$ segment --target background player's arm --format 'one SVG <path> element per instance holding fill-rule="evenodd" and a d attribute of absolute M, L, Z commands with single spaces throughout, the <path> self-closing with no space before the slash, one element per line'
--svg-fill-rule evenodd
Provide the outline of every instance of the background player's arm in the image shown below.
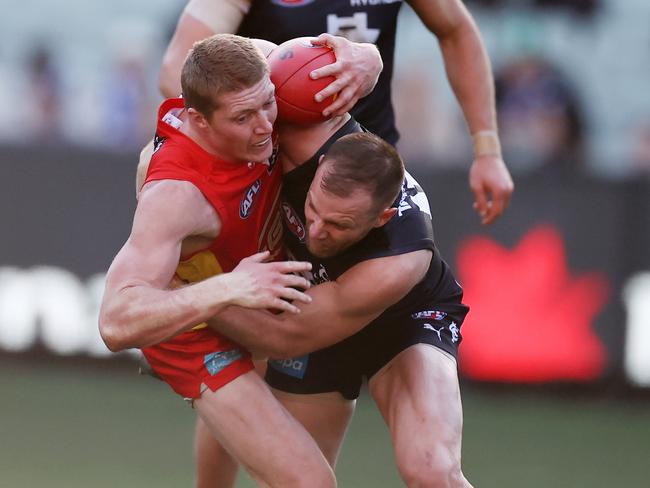
<path fill-rule="evenodd" d="M 473 137 L 475 156 L 469 175 L 470 185 L 475 197 L 475 208 L 481 217 L 484 224 L 489 224 L 502 214 L 509 202 L 514 186 L 506 165 L 502 160 L 497 128 L 493 78 L 489 59 L 478 29 L 461 0 L 407 0 L 426 26 L 438 39 L 445 63 L 445 67 L 449 81 L 462 109 L 470 131 Z"/>
<path fill-rule="evenodd" d="M 108 272 L 106 286 L 99 317 L 99 327 L 103 339 L 109 349 L 116 351 L 132 347 L 144 347 L 168 339 L 204 321 L 228 305 L 235 304 L 250 307 L 273 307 L 290 311 L 295 308 L 281 298 L 310 300 L 303 294 L 290 286 L 306 287 L 306 279 L 285 273 L 311 268 L 308 263 L 262 263 L 269 253 L 261 253 L 243 261 L 232 273 L 224 273 L 182 288 L 167 289 L 178 264 L 183 240 L 189 236 L 198 235 L 215 238 L 220 230 L 220 222 L 216 213 L 197 188 L 190 183 L 178 181 L 161 181 L 148 184 L 142 192 L 136 211 L 131 235 L 114 260 Z"/>
<path fill-rule="evenodd" d="M 251 0 L 190 0 L 180 17 L 173 36 L 163 58 L 159 80 L 160 92 L 167 98 L 176 97 L 181 93 L 180 74 L 182 65 L 189 50 L 195 42 L 217 33 L 236 33 L 251 4 Z M 325 116 L 344 115 L 362 97 L 371 92 L 384 65 L 376 47 L 368 43 L 354 43 L 343 38 L 323 33 L 318 39 L 320 44 L 327 45 L 333 49 L 338 60 L 334 63 L 314 71 L 314 78 L 333 76 L 337 79 L 316 95 L 322 100 L 338 92 L 337 98 L 324 112 Z"/>
<path fill-rule="evenodd" d="M 195 42 L 202 40 L 216 33 L 236 33 L 250 5 L 251 0 L 190 0 L 181 15 L 172 38 L 165 52 L 161 67 L 159 82 L 160 91 L 165 98 L 177 97 L 181 94 L 180 75 L 181 69 L 188 52 Z"/>
<path fill-rule="evenodd" d="M 298 305 L 302 313 L 294 316 L 285 313 L 278 315 L 233 307 L 229 307 L 207 323 L 213 328 L 257 353 L 276 358 L 292 357 L 326 347 L 353 335 L 406 295 L 424 277 L 431 260 L 431 251 L 421 250 L 400 255 L 374 259 L 362 262 L 349 269 L 336 280 L 312 287 L 307 293 L 312 299 L 311 303 Z"/>

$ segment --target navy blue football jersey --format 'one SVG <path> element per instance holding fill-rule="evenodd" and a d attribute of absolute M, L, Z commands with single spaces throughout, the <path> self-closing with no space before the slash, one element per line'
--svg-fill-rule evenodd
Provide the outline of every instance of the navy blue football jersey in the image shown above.
<path fill-rule="evenodd" d="M 399 137 L 395 124 L 391 95 L 391 83 L 393 68 L 397 16 L 403 0 L 253 0 L 251 7 L 237 33 L 242 36 L 265 39 L 278 44 L 293 38 L 307 36 L 315 36 L 324 32 L 345 37 L 356 42 L 368 42 L 376 45 L 382 56 L 384 67 L 374 91 L 369 95 L 359 101 L 352 111 L 354 117 L 372 132 L 394 145 Z"/>
<path fill-rule="evenodd" d="M 424 304 L 453 302 L 453 298 L 462 296 L 462 290 L 456 281 L 449 267 L 442 259 L 435 245 L 433 233 L 431 211 L 426 195 L 418 183 L 410 174 L 406 173 L 401 191 L 393 205 L 398 211 L 384 226 L 372 229 L 363 239 L 334 257 L 320 258 L 312 255 L 307 249 L 304 207 L 309 188 L 318 167 L 318 160 L 336 140 L 347 134 L 363 131 L 362 127 L 352 118 L 331 137 L 308 161 L 284 175 L 283 188 L 283 213 L 285 225 L 285 243 L 291 258 L 312 262 L 312 270 L 308 277 L 313 285 L 335 280 L 342 274 L 356 264 L 369 259 L 379 258 L 427 249 L 433 252 L 429 269 L 424 279 L 419 283 L 401 300 L 389 308 L 375 320 L 380 320 L 394 314 L 412 313 Z"/>

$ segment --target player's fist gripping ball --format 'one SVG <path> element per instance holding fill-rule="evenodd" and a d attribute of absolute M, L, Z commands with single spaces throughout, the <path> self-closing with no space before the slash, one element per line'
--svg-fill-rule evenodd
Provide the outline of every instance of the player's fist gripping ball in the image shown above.
<path fill-rule="evenodd" d="M 310 41 L 316 38 L 303 37 L 290 40 L 281 44 L 270 53 L 268 58 L 271 72 L 271 80 L 275 86 L 275 92 L 278 109 L 278 120 L 298 124 L 313 124 L 325 120 L 321 112 L 334 101 L 336 95 L 329 97 L 321 102 L 316 102 L 313 96 L 335 80 L 333 76 L 312 80 L 309 75 L 314 70 L 332 63 L 336 61 L 334 53 L 330 48 L 322 46 L 313 46 Z"/>

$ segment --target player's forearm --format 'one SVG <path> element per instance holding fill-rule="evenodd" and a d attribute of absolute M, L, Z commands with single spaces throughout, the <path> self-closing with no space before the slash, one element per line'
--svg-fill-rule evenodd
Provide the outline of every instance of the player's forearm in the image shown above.
<path fill-rule="evenodd" d="M 247 309 L 235 306 L 231 306 L 224 309 L 218 314 L 207 321 L 208 325 L 221 334 L 226 336 L 242 345 L 252 352 L 258 355 L 272 358 L 288 358 L 308 353 L 328 346 L 349 336 L 351 332 L 339 336 L 336 327 L 329 327 L 318 321 L 314 321 L 312 317 L 306 320 L 302 317 L 303 313 L 299 314 L 282 313 L 276 314 Z M 308 309 L 309 305 L 301 306 L 300 309 Z"/>
<path fill-rule="evenodd" d="M 364 261 L 356 265 L 333 281 L 326 282 L 311 288 L 307 293 L 313 300 L 309 303 L 299 304 L 300 314 L 295 315 L 281 314 L 283 332 L 285 341 L 281 355 L 276 355 L 277 358 L 295 357 L 330 346 L 348 338 L 372 322 L 388 308 L 401 300 L 424 278 L 429 267 L 432 253 L 428 250 L 420 250 L 409 253 Z M 376 283 L 371 288 L 367 285 L 371 282 Z"/>
<path fill-rule="evenodd" d="M 221 334 L 240 344 L 256 355 L 268 357 L 287 357 L 291 344 L 301 340 L 295 323 L 291 321 L 292 314 L 284 313 L 279 315 L 275 315 L 269 312 L 248 309 L 236 306 L 228 306 L 207 321 L 210 327 Z"/>
<path fill-rule="evenodd" d="M 472 19 L 468 19 L 444 35 L 439 38 L 441 50 L 444 58 L 447 76 L 464 114 L 470 133 L 475 134 L 480 131 L 496 131 L 497 127 L 493 76 L 488 55 L 477 28 Z"/>
<path fill-rule="evenodd" d="M 299 356 L 330 346 L 352 335 L 378 315 L 380 311 L 354 319 L 341 316 L 333 311 L 333 307 L 317 298 L 309 304 L 298 304 L 302 313 L 296 314 L 285 313 L 273 314 L 231 306 L 224 309 L 218 314 L 207 321 L 208 325 L 218 332 L 241 344 L 249 350 L 258 355 L 278 359 Z M 307 293 L 313 296 L 314 291 L 324 286 L 320 285 Z"/>
<path fill-rule="evenodd" d="M 232 302 L 227 281 L 227 275 L 220 276 L 182 288 L 171 290 L 161 290 L 142 285 L 126 287 L 115 293 L 101 307 L 99 324 L 100 332 L 105 343 L 110 350 L 115 352 L 134 347 L 140 348 L 152 345 L 171 338 L 207 320 Z"/>

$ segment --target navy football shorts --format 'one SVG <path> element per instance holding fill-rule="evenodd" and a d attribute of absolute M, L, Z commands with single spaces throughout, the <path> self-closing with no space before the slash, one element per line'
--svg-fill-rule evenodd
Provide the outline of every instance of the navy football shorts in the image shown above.
<path fill-rule="evenodd" d="M 458 347 L 462 339 L 460 329 L 469 308 L 461 303 L 444 303 L 418 309 L 409 315 L 381 316 L 356 334 L 332 346 L 304 356 L 281 360 L 270 360 L 265 379 L 270 386 L 281 391 L 298 394 L 311 394 L 339 391 L 345 399 L 353 400 L 359 396 L 363 378 L 369 379 L 401 352 L 415 344 L 430 344 L 457 358 Z"/>

